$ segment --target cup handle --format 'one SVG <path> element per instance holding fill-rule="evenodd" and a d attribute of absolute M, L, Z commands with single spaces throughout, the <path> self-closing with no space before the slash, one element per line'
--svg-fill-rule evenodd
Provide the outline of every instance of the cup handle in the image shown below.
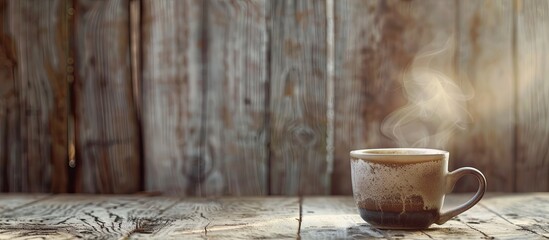
<path fill-rule="evenodd" d="M 486 180 L 483 174 L 478 170 L 474 168 L 468 167 L 463 167 L 449 173 L 446 177 L 446 192 L 448 193 L 452 191 L 455 184 L 460 178 L 466 175 L 470 174 L 476 177 L 478 181 L 479 185 L 478 189 L 476 193 L 470 200 L 463 204 L 455 208 L 440 214 L 439 219 L 435 223 L 439 225 L 443 224 L 450 219 L 460 214 L 469 209 L 479 202 L 483 196 L 485 192 L 486 186 Z"/>

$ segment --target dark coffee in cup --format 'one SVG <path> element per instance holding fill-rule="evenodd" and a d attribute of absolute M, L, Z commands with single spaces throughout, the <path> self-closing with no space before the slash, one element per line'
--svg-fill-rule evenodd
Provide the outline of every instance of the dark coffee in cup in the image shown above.
<path fill-rule="evenodd" d="M 406 228 L 417 229 L 426 228 L 436 221 L 440 218 L 438 209 L 425 209 L 424 204 L 420 196 L 413 196 L 402 200 L 395 196 L 396 197 L 392 200 L 387 199 L 388 203 L 377 204 L 372 200 L 367 199 L 358 203 L 358 207 L 360 215 L 365 221 L 379 228 L 396 228 L 401 229 Z"/>

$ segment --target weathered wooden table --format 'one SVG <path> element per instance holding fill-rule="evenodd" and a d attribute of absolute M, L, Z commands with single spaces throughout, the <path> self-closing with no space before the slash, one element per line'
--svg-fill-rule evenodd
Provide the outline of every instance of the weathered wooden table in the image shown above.
<path fill-rule="evenodd" d="M 183 198 L 139 195 L 123 196 L 89 195 L 0 195 L 0 239 L 27 238 L 113 238 L 183 238 L 187 239 L 198 238 L 244 239 L 257 238 L 291 239 L 360 238 L 466 239 L 492 238 L 501 239 L 549 239 L 549 193 L 531 193 L 527 194 L 489 194 L 476 206 L 441 226 L 435 225 L 429 229 L 421 231 L 409 231 L 379 230 L 371 227 L 360 218 L 351 197 L 286 197 L 222 198 Z M 452 206 L 464 201 L 470 196 L 461 194 L 447 196 L 447 205 Z"/>

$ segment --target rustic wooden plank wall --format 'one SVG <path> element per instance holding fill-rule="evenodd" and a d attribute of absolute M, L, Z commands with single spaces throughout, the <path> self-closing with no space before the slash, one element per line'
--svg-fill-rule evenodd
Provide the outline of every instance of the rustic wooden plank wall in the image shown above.
<path fill-rule="evenodd" d="M 463 90 L 475 89 L 475 96 L 467 102 L 466 109 L 471 121 L 444 146 L 431 142 L 426 145 L 451 150 L 451 169 L 463 166 L 475 166 L 485 173 L 491 191 L 549 191 L 548 119 L 549 105 L 545 65 L 548 51 L 549 7 L 545 1 L 494 0 L 476 1 L 401 1 L 397 0 L 301 1 L 274 1 L 264 0 L 230 1 L 77 0 L 30 1 L 0 0 L 0 191 L 10 191 L 127 193 L 145 190 L 187 195 L 351 194 L 348 154 L 351 149 L 398 146 L 380 130 L 385 118 L 408 102 L 403 93 L 402 77 L 420 53 L 445 47 L 446 51 L 431 62 L 432 66 L 455 80 Z M 474 191 L 477 183 L 467 179 L 456 186 L 457 191 Z"/>
<path fill-rule="evenodd" d="M 165 2 L 152 1 L 144 3 L 143 47 L 144 67 L 143 71 L 144 81 L 144 138 L 146 190 L 199 195 L 216 195 L 227 194 L 262 195 L 267 193 L 267 145 L 268 130 L 266 127 L 267 58 L 266 1 L 215 1 L 209 2 L 195 1 Z"/>

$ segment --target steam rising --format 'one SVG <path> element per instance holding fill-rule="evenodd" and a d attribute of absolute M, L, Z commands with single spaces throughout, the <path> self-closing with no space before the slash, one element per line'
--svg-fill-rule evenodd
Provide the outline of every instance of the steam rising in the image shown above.
<path fill-rule="evenodd" d="M 467 124 L 470 120 L 470 116 L 466 109 L 466 101 L 473 97 L 473 92 L 467 81 L 462 81 L 459 85 L 450 77 L 440 63 L 452 61 L 449 57 L 454 49 L 452 41 L 448 41 L 443 48 L 433 51 L 428 51 L 418 54 L 404 74 L 402 83 L 403 93 L 408 102 L 405 106 L 391 113 L 383 122 L 381 128 L 382 133 L 395 141 L 399 147 L 428 147 L 444 149 L 449 139 L 457 129 L 465 129 Z"/>

